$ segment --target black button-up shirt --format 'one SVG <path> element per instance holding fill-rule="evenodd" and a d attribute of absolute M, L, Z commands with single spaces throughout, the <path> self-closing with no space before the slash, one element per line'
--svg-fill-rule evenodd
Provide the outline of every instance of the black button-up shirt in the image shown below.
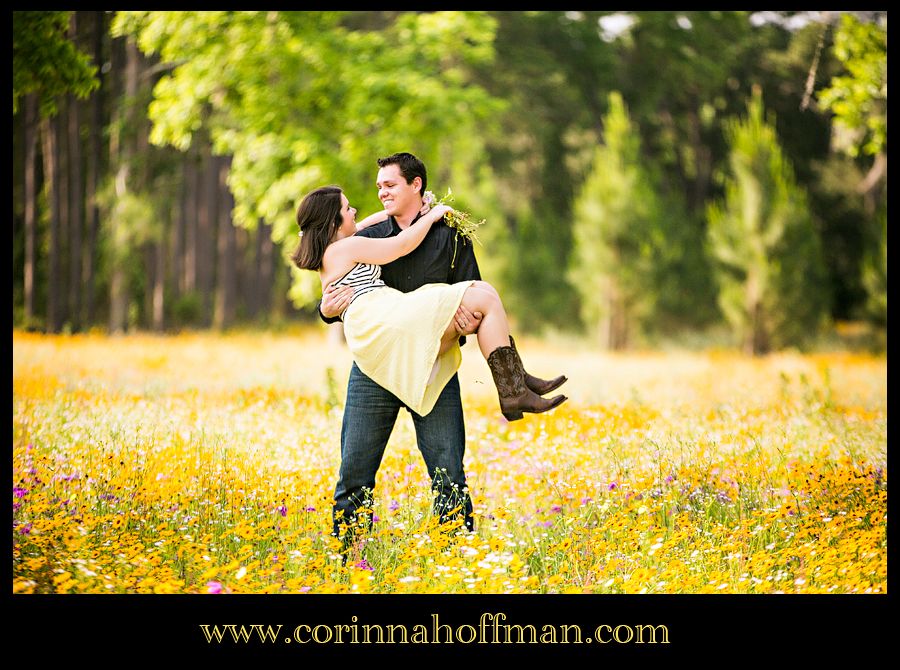
<path fill-rule="evenodd" d="M 381 277 L 386 285 L 405 293 L 410 292 L 428 283 L 453 283 L 469 280 L 480 280 L 481 276 L 474 253 L 473 242 L 458 234 L 456 230 L 439 221 L 434 223 L 421 244 L 410 253 L 382 266 Z M 385 221 L 367 227 L 355 234 L 365 237 L 383 238 L 397 235 L 402 231 L 392 216 Z M 340 317 L 325 318 L 319 310 L 320 318 L 327 323 L 339 322 Z M 461 338 L 461 345 L 466 339 Z M 321 301 L 318 306 L 320 311 Z"/>

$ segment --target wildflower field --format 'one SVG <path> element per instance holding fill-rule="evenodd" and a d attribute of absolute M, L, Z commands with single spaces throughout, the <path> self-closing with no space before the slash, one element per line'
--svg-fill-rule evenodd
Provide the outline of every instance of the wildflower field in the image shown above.
<path fill-rule="evenodd" d="M 523 337 L 518 343 L 529 371 L 540 376 L 569 375 L 567 404 L 552 412 L 508 424 L 501 416 L 487 366 L 474 345 L 465 347 L 460 375 L 467 430 L 466 468 L 478 526 L 473 534 L 435 526 L 428 478 L 408 415 L 402 411 L 383 460 L 375 492 L 375 525 L 343 566 L 331 530 L 331 500 L 339 463 L 342 405 L 351 356 L 342 345 L 330 342 L 319 328 L 280 333 L 46 336 L 13 331 L 12 565 L 14 593 L 871 593 L 887 591 L 887 357 L 847 353 L 781 353 L 754 359 L 730 351 L 610 354 L 576 343 L 551 344 Z"/>

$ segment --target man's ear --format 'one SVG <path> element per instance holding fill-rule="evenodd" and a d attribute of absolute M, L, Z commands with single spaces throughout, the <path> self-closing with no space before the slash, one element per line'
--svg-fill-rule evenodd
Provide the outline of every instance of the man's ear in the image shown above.
<path fill-rule="evenodd" d="M 424 196 L 424 193 L 422 193 L 422 181 L 421 177 L 416 176 L 411 183 L 411 186 L 422 195 Z"/>

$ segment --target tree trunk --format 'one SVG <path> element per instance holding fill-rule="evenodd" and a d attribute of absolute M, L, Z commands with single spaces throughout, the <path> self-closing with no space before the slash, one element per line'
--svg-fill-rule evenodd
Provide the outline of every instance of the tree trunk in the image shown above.
<path fill-rule="evenodd" d="M 874 161 L 866 176 L 857 187 L 857 191 L 863 195 L 866 212 L 870 215 L 874 214 L 878 206 L 880 191 L 879 186 L 887 181 L 887 154 L 883 152 L 876 156 Z"/>
<path fill-rule="evenodd" d="M 69 94 L 68 99 L 68 179 L 69 197 L 68 216 L 69 226 L 68 319 L 73 332 L 79 331 L 81 327 L 82 267 L 83 193 L 84 195 L 81 141 L 81 125 L 80 104 L 75 95 Z M 80 12 L 73 11 L 70 16 L 69 39 L 80 48 L 78 30 Z"/>
<path fill-rule="evenodd" d="M 609 310 L 609 319 L 608 346 L 610 350 L 619 351 L 627 348 L 627 312 L 624 298 L 620 289 L 614 280 L 610 289 Z"/>
<path fill-rule="evenodd" d="M 244 300 L 246 317 L 251 320 L 255 320 L 260 312 L 259 289 L 261 257 L 261 235 L 262 221 L 258 220 L 255 231 L 247 236 L 248 257 L 244 286 Z"/>
<path fill-rule="evenodd" d="M 248 232 L 244 227 L 233 225 L 235 232 L 235 312 L 236 319 L 248 319 L 248 308 L 252 290 L 251 272 L 252 272 L 249 250 L 249 241 Z"/>
<path fill-rule="evenodd" d="M 202 299 L 202 323 L 204 327 L 210 327 L 212 320 L 215 273 L 216 227 L 218 204 L 218 169 L 219 159 L 212 154 L 210 145 L 205 144 L 203 148 L 204 153 L 203 176 L 203 186 L 201 198 L 201 205 L 198 220 L 198 252 L 197 256 L 198 284 Z"/>
<path fill-rule="evenodd" d="M 189 170 L 188 166 L 189 152 L 184 152 L 181 157 L 181 181 L 177 212 L 174 212 L 174 223 L 171 238 L 171 265 L 169 270 L 172 274 L 171 296 L 176 301 L 184 294 L 185 272 L 185 237 L 188 214 Z"/>
<path fill-rule="evenodd" d="M 703 138 L 700 118 L 696 108 L 692 108 L 687 112 L 690 142 L 694 155 L 694 164 L 695 168 L 694 185 L 689 204 L 691 211 L 701 211 L 707 200 L 712 168 L 712 157 L 709 145 Z"/>
<path fill-rule="evenodd" d="M 69 180 L 70 174 L 68 144 L 68 119 L 69 113 L 68 96 L 62 96 L 59 101 L 59 114 L 55 117 L 56 137 L 56 158 L 57 180 L 59 192 L 59 206 L 57 246 L 58 269 L 57 312 L 57 319 L 56 330 L 61 330 L 69 320 L 68 258 L 68 253 L 70 230 L 70 219 Z"/>
<path fill-rule="evenodd" d="M 749 271 L 745 286 L 746 296 L 746 311 L 748 319 L 743 345 L 744 354 L 756 356 L 768 353 L 770 349 L 770 341 L 763 302 L 767 283 L 764 273 L 757 268 Z"/>
<path fill-rule="evenodd" d="M 198 150 L 195 146 L 190 149 L 186 158 L 186 169 L 185 184 L 186 190 L 185 251 L 184 263 L 183 292 L 187 293 L 194 292 L 197 287 L 197 242 L 200 191 L 201 182 L 200 159 Z"/>
<path fill-rule="evenodd" d="M 606 293 L 607 312 L 601 323 L 601 333 L 604 341 L 600 343 L 610 350 L 616 351 L 625 349 L 628 343 L 626 299 L 616 276 L 609 277 Z M 613 262 L 614 267 L 618 266 L 619 262 L 617 258 Z"/>
<path fill-rule="evenodd" d="M 126 267 L 128 252 L 128 238 L 119 227 L 130 225 L 128 221 L 115 220 L 111 222 L 112 248 L 112 266 L 110 284 L 110 331 L 116 333 L 126 331 L 128 324 L 129 293 Z M 125 42 L 126 59 L 123 98 L 118 104 L 124 106 L 124 125 L 130 129 L 134 129 L 135 101 L 138 85 L 138 65 L 139 53 L 133 41 L 129 38 Z M 134 153 L 134 142 L 122 137 L 121 131 L 117 141 L 111 143 L 111 154 L 113 163 L 118 163 L 115 185 L 117 199 L 124 198 L 130 190 L 131 169 Z"/>
<path fill-rule="evenodd" d="M 259 222 L 253 232 L 243 229 L 244 243 L 245 250 L 244 255 L 242 287 L 243 291 L 242 301 L 244 308 L 244 316 L 249 320 L 255 320 L 259 311 L 258 298 L 258 288 L 257 284 L 259 276 Z"/>
<path fill-rule="evenodd" d="M 257 230 L 257 272 L 255 284 L 256 288 L 256 301 L 257 309 L 261 311 L 267 323 L 271 315 L 274 274 L 274 244 L 271 234 L 271 226 L 260 218 Z"/>
<path fill-rule="evenodd" d="M 157 265 L 156 259 L 158 248 L 165 238 L 165 228 L 164 223 L 161 229 L 154 228 L 143 233 L 142 242 L 145 265 L 144 280 L 144 304 L 141 325 L 146 328 L 154 328 L 155 292 L 158 279 L 156 271 Z M 132 178 L 130 186 L 132 191 L 142 194 L 151 193 L 151 177 L 149 131 L 149 122 L 144 114 L 133 110 L 132 124 L 133 122 L 134 149 L 133 158 L 140 156 L 145 158 L 139 161 L 133 161 L 131 170 Z M 137 82 L 142 83 L 147 66 L 145 59 L 139 55 L 138 62 Z"/>
<path fill-rule="evenodd" d="M 58 311 L 57 302 L 59 275 L 58 233 L 59 225 L 59 191 L 58 182 L 56 125 L 52 119 L 44 118 L 41 122 L 41 129 L 43 141 L 44 181 L 47 190 L 50 207 L 48 238 L 48 266 L 46 328 L 47 332 L 58 332 Z"/>
<path fill-rule="evenodd" d="M 104 93 L 105 88 L 101 78 L 101 85 L 93 94 L 91 100 L 90 149 L 87 166 L 85 199 L 88 223 L 84 259 L 85 323 L 89 325 L 94 322 L 96 301 L 95 286 L 95 264 L 97 240 L 99 225 L 99 207 L 96 200 L 101 164 Z M 103 11 L 93 12 L 95 19 L 93 42 L 94 63 L 103 63 L 104 15 Z"/>
<path fill-rule="evenodd" d="M 24 216 L 25 238 L 24 281 L 25 328 L 31 327 L 35 313 L 34 309 L 35 273 L 36 260 L 35 255 L 37 199 L 36 180 L 37 160 L 38 106 L 36 94 L 26 95 L 24 109 L 25 154 L 24 167 Z"/>
<path fill-rule="evenodd" d="M 83 219 L 82 215 L 83 197 L 82 178 L 83 174 L 81 145 L 79 104 L 73 95 L 69 98 L 69 194 L 70 198 L 69 211 L 70 218 L 69 302 L 70 309 L 69 318 L 73 332 L 81 330 L 82 263 L 82 237 Z"/>
<path fill-rule="evenodd" d="M 168 215 L 163 223 L 163 234 L 152 246 L 154 261 L 152 303 L 152 327 L 155 332 L 162 332 L 164 328 L 164 314 L 165 280 L 166 233 L 170 227 L 167 223 Z"/>
<path fill-rule="evenodd" d="M 750 326 L 748 336 L 745 341 L 744 351 L 748 355 L 759 356 L 767 354 L 771 349 L 771 345 L 767 327 L 765 321 L 765 315 L 761 304 L 758 302 L 753 305 L 751 312 Z"/>
<path fill-rule="evenodd" d="M 227 178 L 230 166 L 230 159 L 220 158 L 215 163 L 218 168 L 218 239 L 217 248 L 218 264 L 214 324 L 216 329 L 221 330 L 229 326 L 234 322 L 235 310 L 235 267 L 236 263 L 235 246 L 235 228 L 232 222 L 233 197 L 227 183 Z"/>

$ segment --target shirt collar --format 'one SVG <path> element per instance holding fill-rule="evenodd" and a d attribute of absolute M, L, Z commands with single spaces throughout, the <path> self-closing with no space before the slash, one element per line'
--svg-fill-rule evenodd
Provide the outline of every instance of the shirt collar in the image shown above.
<path fill-rule="evenodd" d="M 394 216 L 389 216 L 388 220 L 392 228 L 398 231 L 402 230 L 397 223 Z M 409 225 L 412 225 L 418 221 L 424 215 L 420 212 L 415 215 L 415 216 Z"/>

